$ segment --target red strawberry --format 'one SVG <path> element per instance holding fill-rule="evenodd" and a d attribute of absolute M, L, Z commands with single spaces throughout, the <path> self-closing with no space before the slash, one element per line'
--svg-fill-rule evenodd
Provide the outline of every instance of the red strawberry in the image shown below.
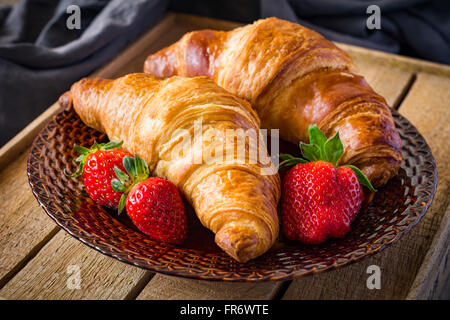
<path fill-rule="evenodd" d="M 80 163 L 79 167 L 76 173 L 69 176 L 76 177 L 82 174 L 84 186 L 90 197 L 98 204 L 106 206 L 117 210 L 121 196 L 121 193 L 114 190 L 111 185 L 111 181 L 115 177 L 114 168 L 117 166 L 123 169 L 122 164 L 124 157 L 131 154 L 120 148 L 123 142 L 118 143 L 114 142 L 110 142 L 105 144 L 98 144 L 95 141 L 93 145 L 90 149 L 76 145 L 73 148 L 81 154 L 75 161 Z"/>
<path fill-rule="evenodd" d="M 183 242 L 187 235 L 187 220 L 184 205 L 180 194 L 176 186 L 168 180 L 157 177 L 148 178 L 149 172 L 147 165 L 144 160 L 135 155 L 134 159 L 129 157 L 124 158 L 123 163 L 128 175 L 118 168 L 115 171 L 118 179 L 113 179 L 112 184 L 116 191 L 124 192 L 119 208 L 119 213 L 126 206 L 128 214 L 136 226 L 144 233 L 157 240 L 163 241 L 176 244 Z"/>
<path fill-rule="evenodd" d="M 303 156 L 307 159 L 295 158 L 289 155 L 280 155 L 283 161 L 280 166 L 292 165 L 297 164 L 288 173 L 284 179 L 283 184 L 282 212 L 281 214 L 283 231 L 288 239 L 301 241 L 305 243 L 316 244 L 323 242 L 329 237 L 338 238 L 344 237 L 350 229 L 350 225 L 360 208 L 364 198 L 363 192 L 360 183 L 368 187 L 371 191 L 375 191 L 368 180 L 360 170 L 353 166 L 336 167 L 338 162 L 343 153 L 343 147 L 338 134 L 329 139 L 314 125 L 309 128 L 310 144 L 300 144 Z"/>
<path fill-rule="evenodd" d="M 330 162 L 322 161 L 316 161 L 303 164 L 298 164 L 288 173 L 283 182 L 282 221 L 284 231 L 287 237 L 292 240 L 299 240 L 306 243 L 321 243 L 329 237 L 342 238 L 350 229 L 350 224 L 359 210 L 363 200 L 363 193 L 355 173 L 348 167 L 335 168 Z"/>
<path fill-rule="evenodd" d="M 174 184 L 167 180 L 157 177 L 153 177 L 135 185 L 128 195 L 126 203 L 126 208 L 129 215 L 135 224 L 141 231 L 155 239 L 177 244 L 183 242 L 187 234 L 187 226 L 186 215 L 184 205 L 178 190 Z"/>

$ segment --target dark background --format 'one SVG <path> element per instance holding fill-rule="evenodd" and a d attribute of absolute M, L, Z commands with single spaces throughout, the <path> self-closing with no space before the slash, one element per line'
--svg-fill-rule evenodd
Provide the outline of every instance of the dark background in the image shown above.
<path fill-rule="evenodd" d="M 111 59 L 126 46 L 158 21 L 167 10 L 171 10 L 248 23 L 260 18 L 274 16 L 299 23 L 316 30 L 329 39 L 365 47 L 420 58 L 450 65 L 450 0 L 253 0 L 215 0 L 198 0 L 194 1 L 176 0 L 23 0 L 14 5 L 0 5 L 0 147 L 47 108 L 74 82 L 92 72 Z M 66 29 L 67 6 L 77 4 L 81 9 L 81 30 Z M 366 21 L 369 16 L 366 12 L 368 5 L 378 5 L 381 10 L 381 30 L 370 30 L 366 29 Z"/>

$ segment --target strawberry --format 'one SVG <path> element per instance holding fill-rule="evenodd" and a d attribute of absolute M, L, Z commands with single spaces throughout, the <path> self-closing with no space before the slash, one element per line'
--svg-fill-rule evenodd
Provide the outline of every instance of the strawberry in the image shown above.
<path fill-rule="evenodd" d="M 374 193 L 375 191 L 365 175 L 357 168 L 351 165 L 337 167 L 338 162 L 344 151 L 338 133 L 328 140 L 315 124 L 309 128 L 310 144 L 299 143 L 304 158 L 295 158 L 289 155 L 280 154 L 282 161 L 279 167 L 296 165 L 286 174 L 283 183 L 283 190 L 281 218 L 283 231 L 287 238 L 293 240 L 298 240 L 305 243 L 314 244 L 322 243 L 330 237 L 335 238 L 342 238 L 349 232 L 351 223 L 357 214 L 364 199 L 362 184 Z"/>
<path fill-rule="evenodd" d="M 71 177 L 79 177 L 82 173 L 83 182 L 86 190 L 90 197 L 97 203 L 113 209 L 117 209 L 122 194 L 114 190 L 111 186 L 111 181 L 115 176 L 114 170 L 115 166 L 123 167 L 122 163 L 125 156 L 132 155 L 120 148 L 123 142 L 118 143 L 112 142 L 99 144 L 95 141 L 90 149 L 81 146 L 75 145 L 73 149 L 82 154 L 74 161 L 79 163 L 78 171 L 71 175 L 65 174 Z"/>
<path fill-rule="evenodd" d="M 166 179 L 155 177 L 148 178 L 149 174 L 147 163 L 136 155 L 132 158 L 127 156 L 123 160 L 123 165 L 127 173 L 123 172 L 119 167 L 115 167 L 115 172 L 118 179 L 112 179 L 112 185 L 115 190 L 123 193 L 119 206 L 119 214 L 126 207 L 127 213 L 139 230 L 157 240 L 163 241 L 176 244 L 183 242 L 187 235 L 187 221 L 185 209 L 180 193 L 176 186 Z"/>

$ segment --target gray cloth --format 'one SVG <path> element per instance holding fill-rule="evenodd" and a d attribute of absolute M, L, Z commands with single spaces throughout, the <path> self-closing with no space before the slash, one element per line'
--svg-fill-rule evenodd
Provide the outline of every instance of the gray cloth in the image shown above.
<path fill-rule="evenodd" d="M 4 6 L 0 7 L 0 147 L 53 103 L 57 100 L 58 96 L 69 88 L 72 83 L 92 72 L 110 60 L 128 44 L 149 28 L 163 16 L 168 4 L 168 0 L 60 0 L 24 0 L 12 8 Z M 78 5 L 81 10 L 81 30 L 66 28 L 66 21 L 72 14 L 66 12 L 69 5 Z"/>

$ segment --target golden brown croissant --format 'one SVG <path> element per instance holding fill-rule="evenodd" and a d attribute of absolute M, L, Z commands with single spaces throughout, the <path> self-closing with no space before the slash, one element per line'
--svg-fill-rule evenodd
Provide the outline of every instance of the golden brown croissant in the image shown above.
<path fill-rule="evenodd" d="M 227 90 L 251 102 L 260 117 L 262 128 L 279 128 L 281 137 L 294 143 L 307 140 L 308 125 L 315 123 L 328 137 L 338 131 L 346 150 L 340 163 L 353 164 L 361 168 L 375 186 L 381 186 L 397 173 L 401 160 L 401 141 L 388 106 L 384 98 L 374 92 L 362 76 L 358 75 L 350 57 L 332 43 L 317 33 L 300 25 L 275 18 L 268 18 L 228 32 L 206 30 L 187 33 L 180 41 L 147 58 L 144 68 L 144 72 L 160 77 L 166 77 L 174 75 L 191 76 L 205 75 Z"/>
<path fill-rule="evenodd" d="M 226 252 L 238 261 L 245 262 L 262 254 L 270 248 L 277 237 L 279 228 L 276 208 L 280 195 L 280 181 L 275 169 L 270 176 L 261 170 L 272 165 L 264 145 L 260 145 L 258 152 L 264 152 L 268 162 L 264 163 L 257 159 L 251 163 L 249 155 L 251 150 L 245 155 L 245 161 L 239 161 L 235 149 L 235 140 L 232 135 L 224 142 L 222 133 L 228 130 L 254 130 L 259 133 L 259 119 L 248 102 L 232 95 L 205 77 L 187 78 L 173 77 L 163 81 L 142 73 L 128 75 L 115 80 L 99 79 L 83 79 L 72 86 L 70 91 L 61 96 L 60 103 L 67 107 L 73 106 L 82 120 L 89 126 L 106 133 L 111 140 L 124 141 L 123 147 L 132 153 L 136 153 L 148 162 L 150 168 L 156 175 L 167 178 L 177 186 L 194 208 L 202 224 L 214 232 L 216 243 Z M 258 148 L 246 138 L 244 149 Z M 201 140 L 195 140 L 195 134 L 201 134 Z M 200 154 L 200 162 L 193 159 Z M 223 157 L 231 152 L 232 158 Z M 190 139 L 193 133 L 194 140 Z"/>

